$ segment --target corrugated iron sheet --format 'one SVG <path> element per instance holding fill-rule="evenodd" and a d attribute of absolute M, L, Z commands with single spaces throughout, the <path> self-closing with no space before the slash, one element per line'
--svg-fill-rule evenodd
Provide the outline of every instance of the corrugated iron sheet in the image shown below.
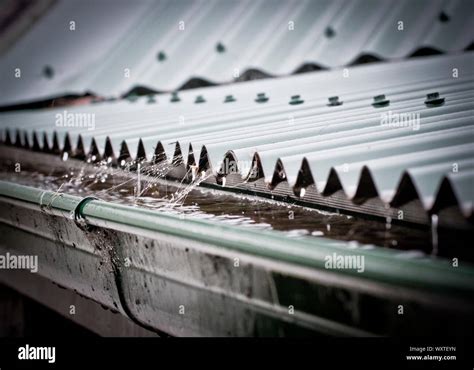
<path fill-rule="evenodd" d="M 378 0 L 324 1 L 244 1 L 116 1 L 112 4 L 108 1 L 87 2 L 87 6 L 75 1 L 61 1 L 19 42 L 1 60 L 3 94 L 0 98 L 0 105 L 6 105 L 70 93 L 82 93 L 90 91 L 107 96 L 119 96 L 138 86 L 146 87 L 159 91 L 168 91 L 179 88 L 194 78 L 217 83 L 229 82 L 242 78 L 251 70 L 270 75 L 285 75 L 302 70 L 339 67 L 374 59 L 398 59 L 422 52 L 458 52 L 473 45 L 474 7 L 470 0 L 382 1 Z M 15 76 L 15 68 L 21 68 L 21 79 Z M 75 22 L 73 31 L 70 22 Z"/>
<path fill-rule="evenodd" d="M 4 137 L 5 142 L 35 149 L 84 157 L 125 165 L 134 159 L 158 162 L 165 160 L 176 165 L 169 175 L 176 178 L 199 176 L 202 171 L 215 174 L 208 181 L 227 188 L 265 192 L 319 204 L 373 214 L 400 218 L 400 214 L 416 222 L 427 222 L 427 214 L 420 216 L 416 209 L 437 213 L 446 208 L 454 208 L 464 217 L 472 219 L 474 160 L 473 104 L 474 100 L 474 52 L 453 56 L 437 56 L 396 63 L 351 67 L 347 76 L 341 71 L 319 72 L 281 78 L 184 91 L 176 95 L 162 94 L 121 101 L 106 102 L 80 107 L 48 109 L 38 112 L 17 112 L 0 115 L 2 128 L 9 128 Z M 58 117 L 83 113 L 94 115 L 94 127 L 79 127 L 77 123 L 58 125 Z M 229 163 L 236 164 L 238 174 L 228 167 Z M 409 120 L 397 128 L 403 117 Z M 329 98 L 337 95 L 339 104 Z"/>

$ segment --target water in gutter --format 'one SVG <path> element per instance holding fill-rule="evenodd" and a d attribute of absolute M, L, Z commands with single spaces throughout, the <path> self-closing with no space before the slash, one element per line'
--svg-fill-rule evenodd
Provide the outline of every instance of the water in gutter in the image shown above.
<path fill-rule="evenodd" d="M 106 163 L 93 164 L 70 160 L 64 161 L 55 156 L 36 153 L 22 156 L 21 167 L 18 172 L 18 152 L 29 153 L 21 150 L 3 148 L 0 172 L 0 180 L 12 182 L 37 188 L 80 196 L 94 196 L 106 201 L 146 208 L 167 213 L 176 214 L 184 218 L 191 217 L 256 229 L 272 229 L 282 231 L 290 238 L 306 236 L 331 238 L 337 240 L 369 244 L 381 247 L 398 249 L 406 252 L 407 257 L 428 254 L 449 258 L 463 258 L 474 262 L 474 257 L 469 250 L 468 236 L 459 238 L 460 231 L 435 230 L 436 245 L 433 244 L 433 229 L 396 224 L 390 222 L 384 223 L 374 220 L 299 206 L 248 195 L 230 193 L 196 186 L 203 180 L 199 175 L 190 185 L 163 180 L 166 169 L 155 166 L 141 169 L 140 174 L 111 167 Z"/>

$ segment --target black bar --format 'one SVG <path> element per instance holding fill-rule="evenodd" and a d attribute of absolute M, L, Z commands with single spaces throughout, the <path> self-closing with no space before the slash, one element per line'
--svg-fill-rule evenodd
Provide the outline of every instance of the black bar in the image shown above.
<path fill-rule="evenodd" d="M 400 369 L 447 369 L 472 368 L 474 358 L 472 351 L 472 338 L 453 338 L 449 339 L 431 338 L 352 338 L 341 339 L 327 338 L 303 339 L 228 339 L 220 338 L 198 339 L 186 338 L 182 339 L 172 338 L 101 338 L 71 339 L 65 338 L 51 339 L 0 339 L 0 370 L 28 368 L 65 369 L 77 368 L 88 369 L 110 369 L 116 366 L 121 369 L 130 367 L 130 369 L 183 367 L 188 364 L 196 369 L 216 365 L 220 368 L 235 366 L 254 368 L 261 362 L 265 369 L 274 364 L 291 368 L 337 369 L 346 368 L 360 368 L 367 366 L 383 369 L 393 368 Z M 43 360 L 19 360 L 19 347 L 40 347 L 55 347 L 54 363 Z M 456 359 L 430 359 L 424 356 L 456 356 Z M 421 356 L 421 359 L 407 359 L 407 356 Z M 53 356 L 43 356 L 51 360 Z"/>

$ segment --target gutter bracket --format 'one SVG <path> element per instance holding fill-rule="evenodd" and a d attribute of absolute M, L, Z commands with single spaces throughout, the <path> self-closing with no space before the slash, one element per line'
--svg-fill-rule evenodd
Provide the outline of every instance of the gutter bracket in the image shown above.
<path fill-rule="evenodd" d="M 89 226 L 88 228 L 87 222 L 83 214 L 82 213 L 84 208 L 86 204 L 90 202 L 90 201 L 99 200 L 99 198 L 92 196 L 86 196 L 78 203 L 73 212 L 74 212 L 74 220 L 77 226 L 82 229 L 88 230 Z"/>

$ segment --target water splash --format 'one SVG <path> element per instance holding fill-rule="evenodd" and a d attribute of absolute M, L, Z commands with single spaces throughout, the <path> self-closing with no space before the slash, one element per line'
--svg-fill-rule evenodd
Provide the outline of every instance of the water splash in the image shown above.
<path fill-rule="evenodd" d="M 198 166 L 189 166 L 187 173 L 182 182 L 171 182 L 167 180 L 168 173 L 176 166 L 166 161 L 150 164 L 122 161 L 123 167 L 113 167 L 110 157 L 96 163 L 87 163 L 72 161 L 57 163 L 52 167 L 50 162 L 29 168 L 24 164 L 20 173 L 12 173 L 10 165 L 3 160 L 1 179 L 53 191 L 58 194 L 65 193 L 82 196 L 93 195 L 107 201 L 151 209 L 157 212 L 176 214 L 262 230 L 271 229 L 290 231 L 290 237 L 319 237 L 324 235 L 338 240 L 355 240 L 361 243 L 367 243 L 400 249 L 422 249 L 428 252 L 434 247 L 436 254 L 437 244 L 437 232 L 433 238 L 429 232 L 415 231 L 390 222 L 390 238 L 387 240 L 387 227 L 384 222 L 369 221 L 332 212 L 307 208 L 269 199 L 199 187 L 202 182 L 213 176 L 211 171 L 199 171 Z M 287 218 L 290 210 L 295 213 L 293 219 Z M 300 195 L 305 195 L 305 191 L 300 191 Z M 411 237 L 407 239 L 406 234 L 410 233 Z"/>

